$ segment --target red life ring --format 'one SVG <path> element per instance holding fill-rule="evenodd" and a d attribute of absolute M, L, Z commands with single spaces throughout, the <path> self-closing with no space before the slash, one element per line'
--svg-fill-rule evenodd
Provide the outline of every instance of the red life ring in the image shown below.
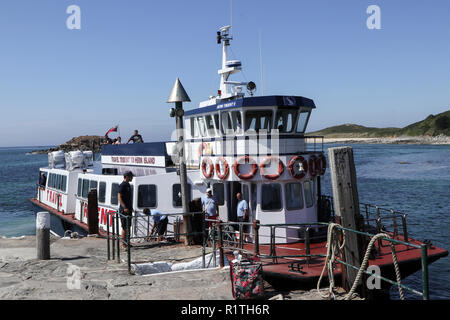
<path fill-rule="evenodd" d="M 243 156 L 237 160 L 236 161 L 234 164 L 234 171 L 236 175 L 237 176 L 241 179 L 246 180 L 253 178 L 257 171 L 258 167 L 258 166 L 254 160 L 249 156 Z M 239 164 L 241 161 L 242 160 L 246 160 L 244 161 L 252 164 L 252 170 L 247 174 L 241 174 L 239 170 Z"/>
<path fill-rule="evenodd" d="M 315 177 L 317 175 L 318 171 L 318 169 L 316 161 L 316 157 L 315 155 L 311 155 L 309 159 L 309 172 L 311 176 L 311 177 Z"/>
<path fill-rule="evenodd" d="M 326 170 L 326 159 L 324 155 L 322 153 L 315 161 L 315 162 L 317 169 L 319 175 L 324 175 L 324 174 Z"/>
<path fill-rule="evenodd" d="M 282 161 L 277 157 L 273 156 L 268 156 L 262 161 L 260 165 L 261 175 L 265 178 L 271 180 L 275 180 L 279 178 L 282 174 L 284 170 L 284 165 Z M 279 165 L 278 166 L 278 173 L 274 174 L 266 174 L 265 171 L 266 166 L 270 164 L 272 160 L 278 160 Z"/>
<path fill-rule="evenodd" d="M 308 170 L 308 162 L 301 156 L 294 156 L 290 161 L 288 167 L 290 173 L 292 177 L 298 179 L 302 179 L 306 174 Z M 294 166 L 296 162 L 300 162 L 302 165 L 303 170 L 296 173 L 295 172 Z"/>
<path fill-rule="evenodd" d="M 227 178 L 229 174 L 229 166 L 226 160 L 222 157 L 218 158 L 215 165 L 215 169 L 218 177 L 222 180 L 228 179 Z M 222 174 L 220 170 L 220 163 L 223 163 L 224 169 L 224 173 Z"/>
<path fill-rule="evenodd" d="M 199 158 L 203 155 L 203 151 L 207 149 L 207 144 L 204 142 L 202 142 L 199 146 L 198 150 L 198 154 Z"/>
<path fill-rule="evenodd" d="M 208 179 L 212 177 L 213 173 L 213 164 L 210 158 L 203 158 L 201 166 L 204 177 Z M 207 173 L 206 168 L 207 163 L 209 165 L 209 169 Z"/>

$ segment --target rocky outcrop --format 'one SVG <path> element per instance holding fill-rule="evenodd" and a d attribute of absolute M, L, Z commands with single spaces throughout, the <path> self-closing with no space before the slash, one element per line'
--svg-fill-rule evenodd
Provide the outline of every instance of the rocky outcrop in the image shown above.
<path fill-rule="evenodd" d="M 77 150 L 86 151 L 92 151 L 95 153 L 100 153 L 102 144 L 106 143 L 106 139 L 105 136 L 78 136 L 80 137 L 75 137 L 68 141 L 56 147 L 48 149 L 42 150 L 37 150 L 30 152 L 33 154 L 46 154 L 50 152 L 57 151 L 62 150 L 60 151 L 68 152 Z"/>

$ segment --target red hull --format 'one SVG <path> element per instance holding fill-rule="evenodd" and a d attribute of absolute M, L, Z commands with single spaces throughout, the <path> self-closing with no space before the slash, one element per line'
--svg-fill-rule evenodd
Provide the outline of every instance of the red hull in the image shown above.
<path fill-rule="evenodd" d="M 76 219 L 75 218 L 75 213 L 63 213 L 55 209 L 40 202 L 36 199 L 34 198 L 29 199 L 32 203 L 32 204 L 50 213 L 51 214 L 56 216 L 65 222 L 75 226 L 84 230 L 87 234 L 88 230 L 88 225 Z M 103 236 L 106 236 L 106 232 L 101 229 L 99 229 L 99 234 Z"/>
<path fill-rule="evenodd" d="M 284 284 L 291 282 L 302 283 L 306 286 L 315 286 L 322 272 L 325 260 L 325 257 L 313 257 L 308 260 L 304 257 L 295 257 L 290 258 L 279 258 L 275 261 L 267 258 L 262 258 L 264 277 L 275 279 Z M 395 245 L 396 253 L 400 268 L 402 279 L 415 272 L 421 269 L 421 250 L 401 245 Z M 369 265 L 376 265 L 380 267 L 381 275 L 390 279 L 395 280 L 395 274 L 391 250 L 390 246 L 380 248 L 377 243 L 375 246 L 378 253 L 374 259 L 369 260 Z M 289 244 L 276 244 L 276 256 L 298 255 L 305 254 L 305 243 L 293 243 Z M 440 258 L 448 255 L 448 251 L 434 246 L 428 248 L 428 263 L 431 263 Z M 310 255 L 326 255 L 326 241 L 319 243 L 310 244 Z M 270 245 L 260 245 L 260 255 L 269 255 Z M 342 273 L 342 265 L 338 263 L 334 273 L 336 281 L 340 278 Z M 245 244 L 243 248 L 253 252 L 253 245 L 249 244 Z M 420 245 L 423 244 L 416 240 L 409 238 L 409 243 Z M 293 262 L 295 265 L 295 271 L 290 266 Z M 229 253 L 229 259 L 234 259 L 233 255 Z M 403 241 L 403 238 L 397 239 Z M 324 275 L 327 276 L 326 270 Z"/>

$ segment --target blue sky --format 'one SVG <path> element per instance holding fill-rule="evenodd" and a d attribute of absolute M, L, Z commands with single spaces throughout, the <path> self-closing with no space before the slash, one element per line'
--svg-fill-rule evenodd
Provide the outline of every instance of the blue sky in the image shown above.
<path fill-rule="evenodd" d="M 185 104 L 185 109 L 197 108 L 198 103 L 217 91 L 219 82 L 217 71 L 221 62 L 221 50 L 215 39 L 217 28 L 230 23 L 230 0 L 155 1 L 151 0 L 120 1 L 116 0 L 1 0 L 0 5 L 0 107 L 1 113 L 0 146 L 41 145 L 59 144 L 76 136 L 90 134 L 103 135 L 110 127 L 119 124 L 122 137 L 128 138 L 136 127 L 148 142 L 168 139 L 175 122 L 168 115 L 170 106 L 166 101 L 176 78 L 180 79 L 193 102 Z M 260 82 L 259 33 L 262 37 L 262 53 L 264 69 L 265 94 L 298 95 L 314 99 L 317 106 L 310 121 L 309 131 L 345 123 L 353 123 L 377 127 L 402 127 L 434 114 L 450 109 L 450 2 L 445 0 L 425 1 L 385 0 L 317 0 L 313 1 L 287 0 L 270 1 L 234 0 L 232 7 L 233 37 L 232 58 L 243 60 L 244 73 L 234 80 L 254 80 L 258 87 L 256 94 L 263 94 Z M 67 7 L 74 4 L 81 8 L 81 30 L 70 30 L 66 28 Z M 366 8 L 373 3 L 381 8 L 381 30 L 368 30 Z"/>

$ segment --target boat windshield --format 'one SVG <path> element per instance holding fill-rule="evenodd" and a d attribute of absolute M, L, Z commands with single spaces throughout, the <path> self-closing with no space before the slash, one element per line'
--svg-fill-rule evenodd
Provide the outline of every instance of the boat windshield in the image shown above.
<path fill-rule="evenodd" d="M 252 111 L 246 112 L 246 116 L 245 118 L 246 122 L 245 129 L 247 131 L 249 130 L 257 132 L 262 129 L 265 129 L 269 133 L 271 129 L 272 125 L 272 111 L 268 110 L 264 111 Z"/>
<path fill-rule="evenodd" d="M 304 133 L 308 120 L 310 112 L 311 111 L 301 111 L 299 114 L 297 125 L 297 132 L 300 133 Z"/>
<path fill-rule="evenodd" d="M 293 131 L 295 125 L 295 121 L 297 116 L 297 110 L 295 109 L 284 109 L 282 110 L 278 110 L 277 112 L 275 124 L 275 128 L 279 130 L 280 133 L 289 133 Z"/>

